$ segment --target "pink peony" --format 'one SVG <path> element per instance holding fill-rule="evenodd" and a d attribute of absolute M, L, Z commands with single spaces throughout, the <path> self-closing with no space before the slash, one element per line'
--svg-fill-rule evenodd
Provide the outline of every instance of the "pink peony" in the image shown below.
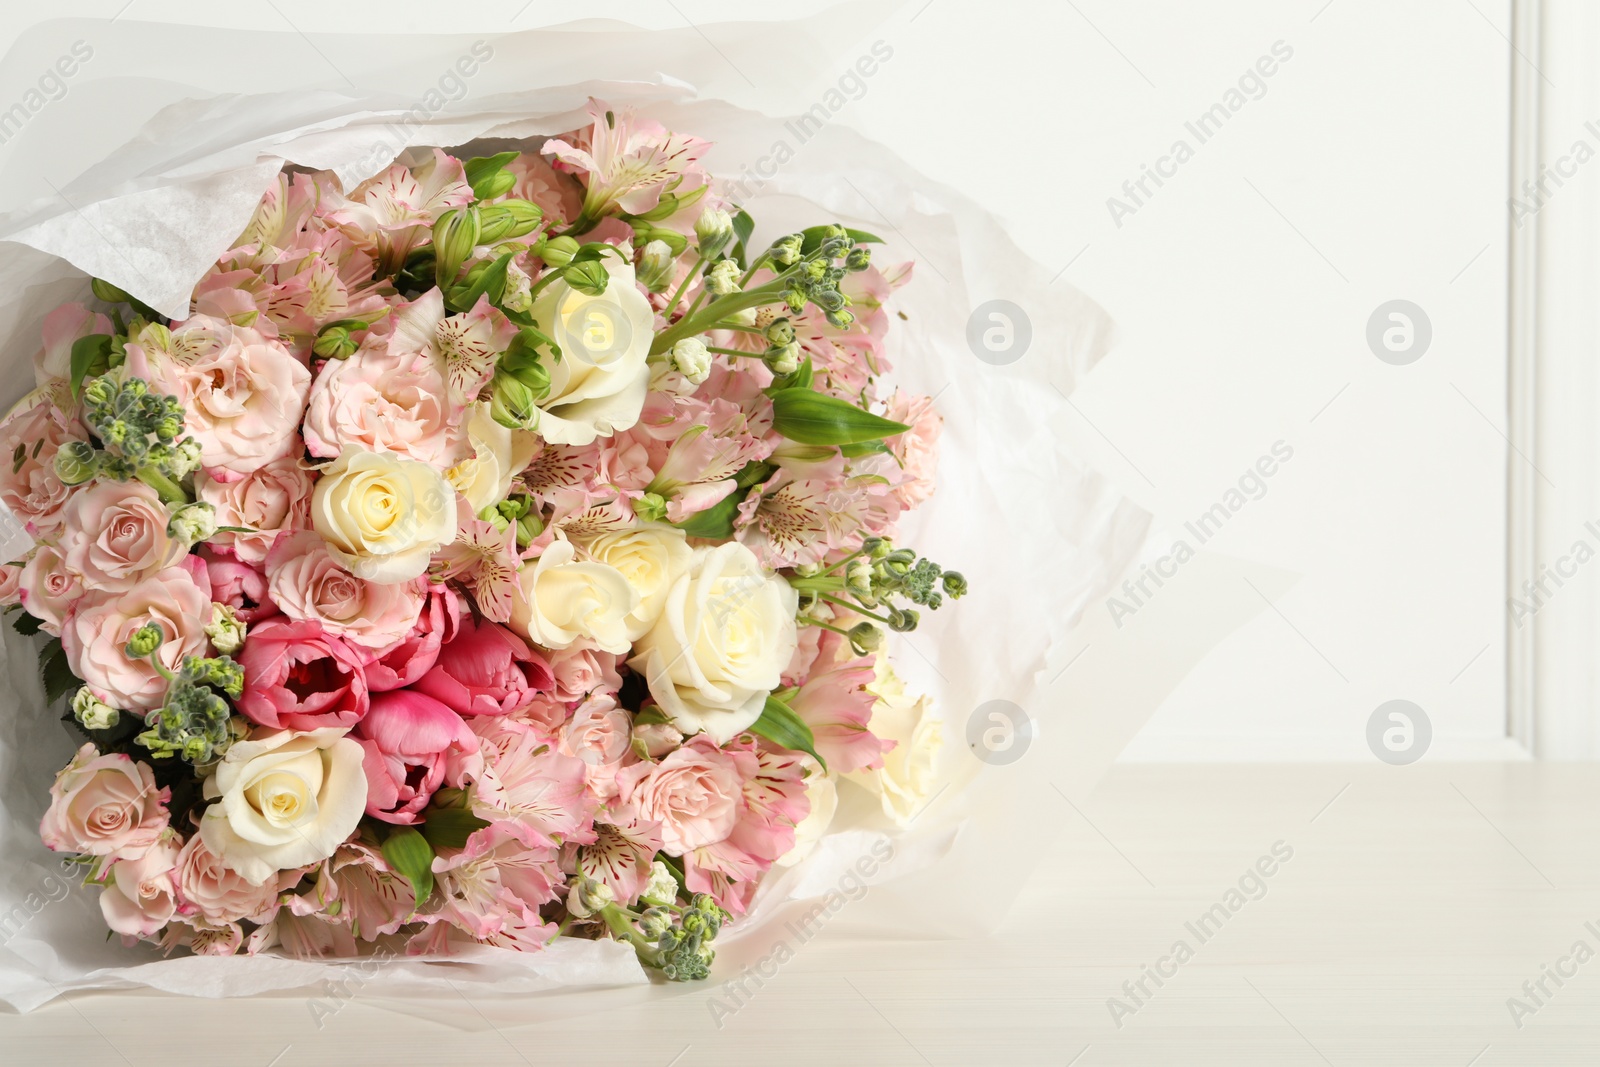
<path fill-rule="evenodd" d="M 51 534 L 59 525 L 61 511 L 72 491 L 61 482 L 54 469 L 54 456 L 65 442 L 83 439 L 84 434 L 41 393 L 36 392 L 25 398 L 0 423 L 0 502 L 17 516 L 36 537 Z"/>
<path fill-rule="evenodd" d="M 180 852 L 177 840 L 168 839 L 157 844 L 136 858 L 118 860 L 109 866 L 107 876 L 109 883 L 100 898 L 102 913 L 110 930 L 132 938 L 149 937 L 161 930 L 172 918 L 176 909 L 174 866 Z"/>
<path fill-rule="evenodd" d="M 201 474 L 195 478 L 198 498 L 213 505 L 218 525 L 248 527 L 257 532 L 245 533 L 219 532 L 210 539 L 210 543 L 230 548 L 239 559 L 254 563 L 263 562 L 279 531 L 305 529 L 310 527 L 310 506 L 313 478 L 302 466 L 298 456 L 292 454 L 272 461 L 242 479 L 218 481 Z"/>
<path fill-rule="evenodd" d="M 329 726 L 348 727 L 359 721 L 369 710 L 368 691 L 363 668 L 365 658 L 338 638 L 328 636 L 317 622 L 277 618 L 253 627 L 237 658 L 245 673 L 245 688 L 237 703 L 240 712 L 255 723 L 267 727 L 309 731 Z"/>
<path fill-rule="evenodd" d="M 470 608 L 449 585 L 438 584 L 429 586 L 425 605 L 410 633 L 389 648 L 380 651 L 365 669 L 370 692 L 384 692 L 412 685 L 435 665 L 442 643 L 453 639 L 462 618 L 468 614 Z"/>
<path fill-rule="evenodd" d="M 464 715 L 504 715 L 524 708 L 536 694 L 549 691 L 554 684 L 550 666 L 519 637 L 500 624 L 464 618 L 453 640 L 441 647 L 437 662 L 413 687 L 437 699 Z"/>
<path fill-rule="evenodd" d="M 163 642 L 153 657 L 168 671 L 176 673 L 184 656 L 206 654 L 208 644 L 203 628 L 211 619 L 210 591 L 204 563 L 197 557 L 186 557 L 184 564 L 166 569 L 123 592 L 91 591 L 81 598 L 63 624 L 61 639 L 70 666 L 102 702 L 126 711 L 148 712 L 162 705 L 168 681 L 147 658 L 132 660 L 123 650 L 134 632 L 153 622 L 163 633 Z"/>
<path fill-rule="evenodd" d="M 424 585 L 420 580 L 388 584 L 370 582 L 354 576 L 334 559 L 322 538 L 312 530 L 282 534 L 266 558 L 268 592 L 280 611 L 294 619 L 317 621 L 326 631 L 370 650 L 383 649 L 405 638 L 416 624 L 424 603 Z"/>
<path fill-rule="evenodd" d="M 175 564 L 187 551 L 187 544 L 168 536 L 169 511 L 156 491 L 138 480 L 122 483 L 106 479 L 74 493 L 63 511 L 59 545 L 67 568 L 82 577 L 87 588 L 97 592 L 120 592 Z"/>
<path fill-rule="evenodd" d="M 202 550 L 214 600 L 232 607 L 241 620 L 250 623 L 276 615 L 278 611 L 269 594 L 265 573 L 257 566 L 217 556 L 206 546 Z"/>
<path fill-rule="evenodd" d="M 305 441 L 312 455 L 323 458 L 336 458 L 345 446 L 354 445 L 365 451 L 398 453 L 445 471 L 472 455 L 460 412 L 449 402 L 443 362 L 431 353 L 412 351 L 382 341 L 369 343 L 345 360 L 330 360 L 322 367 L 313 386 L 304 426 Z"/>
<path fill-rule="evenodd" d="M 52 634 L 59 635 L 64 618 L 84 591 L 82 580 L 65 566 L 64 558 L 58 549 L 49 545 L 40 545 L 20 572 L 18 598 L 25 611 L 41 621 L 43 629 Z"/>
<path fill-rule="evenodd" d="M 681 856 L 695 849 L 724 840 L 736 825 L 741 815 L 743 779 L 754 774 L 753 768 L 741 773 L 740 760 L 753 763 L 753 756 L 722 751 L 706 734 L 697 735 L 657 763 L 642 762 L 622 769 L 616 777 L 620 792 L 618 809 L 632 816 L 632 822 L 652 822 L 659 825 L 663 848 L 669 855 Z"/>
<path fill-rule="evenodd" d="M 58 774 L 50 790 L 51 803 L 41 823 L 40 833 L 44 844 L 52 850 L 102 856 L 113 860 L 138 858 L 150 849 L 168 828 L 170 790 L 157 787 L 151 767 L 122 753 L 100 754 L 92 743 L 83 745 L 65 768 Z"/>
<path fill-rule="evenodd" d="M 399 824 L 413 824 L 445 777 L 447 753 L 470 754 L 478 752 L 479 740 L 456 712 L 433 698 L 414 691 L 400 690 L 373 696 L 370 711 L 353 733 L 365 752 L 363 766 L 368 784 L 366 813 L 382 821 Z"/>
<path fill-rule="evenodd" d="M 133 374 L 150 379 L 153 386 L 184 401 L 186 432 L 202 445 L 202 465 L 213 478 L 226 481 L 243 477 L 291 452 L 311 382 L 309 371 L 279 342 L 250 327 L 237 326 L 226 320 L 197 314 L 171 330 L 171 349 L 163 352 L 143 342 L 128 344 L 128 367 Z"/>
<path fill-rule="evenodd" d="M 299 881 L 300 871 L 287 871 L 276 881 L 270 880 L 262 885 L 254 885 L 223 863 L 220 857 L 207 848 L 199 834 L 195 834 L 177 854 L 172 875 L 177 893 L 177 911 L 181 917 L 197 919 L 205 925 L 216 927 L 246 919 L 253 920 L 271 911 L 275 904 L 278 892 Z"/>

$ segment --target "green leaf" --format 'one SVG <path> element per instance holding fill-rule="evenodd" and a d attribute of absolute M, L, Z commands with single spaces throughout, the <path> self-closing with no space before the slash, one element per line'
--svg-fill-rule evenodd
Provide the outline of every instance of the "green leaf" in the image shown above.
<path fill-rule="evenodd" d="M 830 227 L 826 224 L 808 228 L 802 232 L 802 255 L 809 255 L 820 248 L 826 234 Z M 845 230 L 848 236 L 857 243 L 884 243 L 883 239 L 867 232 L 846 227 Z"/>
<path fill-rule="evenodd" d="M 77 690 L 84 683 L 73 672 L 59 639 L 51 639 L 41 652 L 41 672 L 47 703 L 52 703 L 64 696 Z"/>
<path fill-rule="evenodd" d="M 814 737 L 810 728 L 788 705 L 769 694 L 762 714 L 748 730 L 781 747 L 810 754 L 826 771 L 826 763 L 814 748 Z"/>
<path fill-rule="evenodd" d="M 812 388 L 814 379 L 814 370 L 812 358 L 809 353 L 793 373 L 777 376 L 771 385 L 763 391 L 769 396 L 790 388 L 801 388 L 808 389 Z"/>
<path fill-rule="evenodd" d="M 905 432 L 909 426 L 870 413 L 844 400 L 802 388 L 792 388 L 773 393 L 774 429 L 783 436 L 803 444 L 828 445 L 843 445 L 875 440 Z"/>
<path fill-rule="evenodd" d="M 731 254 L 742 270 L 748 268 L 748 257 L 747 246 L 755 225 L 753 218 L 741 208 L 731 217 L 735 236 L 735 243 Z"/>
<path fill-rule="evenodd" d="M 468 808 L 435 808 L 426 813 L 426 819 L 421 828 L 422 835 L 435 851 L 441 848 L 464 848 L 470 835 L 474 832 L 490 825 L 488 821 L 477 817 Z"/>
<path fill-rule="evenodd" d="M 466 161 L 463 167 L 468 184 L 474 184 L 483 178 L 501 169 L 520 154 L 514 150 L 483 157 L 474 157 Z"/>
<path fill-rule="evenodd" d="M 712 539 L 726 539 L 733 535 L 733 523 L 740 505 L 753 486 L 769 478 L 775 469 L 772 465 L 759 462 L 750 462 L 735 477 L 736 488 L 715 505 L 696 513 L 675 526 L 689 536 Z"/>
<path fill-rule="evenodd" d="M 13 620 L 13 626 L 16 632 L 24 636 L 31 636 L 40 632 L 42 625 L 41 620 L 24 611 L 19 614 L 17 618 Z"/>
<path fill-rule="evenodd" d="M 382 854 L 391 868 L 408 882 L 413 890 L 417 908 L 425 903 L 432 893 L 434 880 L 431 869 L 434 852 L 427 839 L 414 828 L 407 826 L 398 826 L 393 828 L 381 847 Z"/>
<path fill-rule="evenodd" d="M 105 373 L 108 369 L 113 337 L 108 334 L 90 334 L 78 339 L 72 344 L 70 360 L 70 386 L 73 397 L 77 397 L 86 378 Z"/>
<path fill-rule="evenodd" d="M 514 253 L 505 253 L 480 272 L 470 285 L 458 285 L 450 287 L 445 293 L 447 306 L 453 311 L 462 312 L 470 311 L 476 304 L 480 296 L 487 293 L 492 304 L 503 298 L 507 272 Z"/>
<path fill-rule="evenodd" d="M 847 458 L 856 458 L 873 454 L 890 453 L 890 448 L 882 439 L 842 445 L 839 451 Z"/>

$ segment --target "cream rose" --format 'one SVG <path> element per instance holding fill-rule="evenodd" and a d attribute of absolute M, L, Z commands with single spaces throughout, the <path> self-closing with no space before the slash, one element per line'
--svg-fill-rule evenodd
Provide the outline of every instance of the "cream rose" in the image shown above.
<path fill-rule="evenodd" d="M 272 731 L 231 746 L 205 785 L 205 799 L 216 801 L 205 810 L 199 831 L 206 848 L 253 885 L 262 885 L 282 870 L 314 863 L 330 856 L 355 830 L 366 805 L 367 783 L 362 769 L 363 749 L 340 728 L 330 727 L 308 732 Z"/>
<path fill-rule="evenodd" d="M 468 436 L 475 455 L 453 467 L 445 474 L 450 483 L 470 504 L 475 514 L 504 500 L 508 494 L 513 477 L 527 467 L 537 447 L 537 438 L 530 434 L 517 433 L 495 421 L 489 414 L 489 405 L 481 403 L 474 406 L 468 425 Z"/>
<path fill-rule="evenodd" d="M 625 619 L 629 640 L 638 640 L 653 626 L 661 614 L 668 592 L 687 571 L 693 555 L 682 532 L 671 527 L 651 525 L 633 529 L 604 533 L 583 544 L 584 553 L 591 559 L 609 565 L 621 573 L 639 597 L 639 604 Z"/>
<path fill-rule="evenodd" d="M 695 550 L 690 568 L 668 591 L 662 613 L 649 632 L 638 641 L 630 665 L 645 674 L 652 695 L 679 728 L 687 733 L 703 731 L 720 745 L 746 729 L 761 715 L 767 695 L 780 684 L 780 674 L 796 651 L 798 594 L 784 579 L 764 571 L 755 555 L 741 543 L 731 543 Z"/>
<path fill-rule="evenodd" d="M 609 276 L 607 291 L 597 296 L 584 295 L 559 279 L 541 290 L 533 304 L 532 316 L 541 330 L 557 341 L 563 357 L 550 366 L 550 390 L 543 402 L 536 430 L 543 439 L 559 444 L 586 445 L 636 425 L 647 393 L 650 371 L 646 361 L 654 335 L 654 316 L 650 303 L 636 285 L 633 263 L 608 254 L 602 261 Z"/>
<path fill-rule="evenodd" d="M 845 777 L 879 796 L 885 813 L 899 825 L 905 826 L 918 815 L 931 794 L 936 780 L 936 760 L 943 741 L 942 722 L 930 713 L 931 702 L 927 696 L 911 696 L 890 665 L 887 656 L 879 655 L 875 664 L 876 678 L 866 689 L 878 698 L 874 704 L 868 729 L 879 738 L 897 743 L 883 755 L 883 768 L 848 772 Z"/>
<path fill-rule="evenodd" d="M 432 466 L 391 453 L 375 453 L 347 447 L 334 462 L 323 468 L 312 495 L 312 522 L 336 559 L 352 573 L 371 582 L 390 583 L 408 581 L 421 575 L 427 568 L 433 552 L 456 536 L 455 491 Z"/>
<path fill-rule="evenodd" d="M 600 562 L 575 559 L 576 549 L 569 541 L 555 540 L 536 561 L 521 568 L 513 595 L 511 627 L 534 643 L 550 649 L 564 649 L 581 641 L 607 652 L 622 654 L 631 648 L 626 619 L 638 608 L 639 596 L 616 568 Z"/>

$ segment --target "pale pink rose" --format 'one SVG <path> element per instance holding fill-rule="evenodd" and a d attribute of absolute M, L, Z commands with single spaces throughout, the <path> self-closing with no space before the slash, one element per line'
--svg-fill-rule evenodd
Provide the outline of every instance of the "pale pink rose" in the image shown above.
<path fill-rule="evenodd" d="M 429 352 L 407 351 L 382 339 L 366 344 L 349 358 L 325 362 L 312 387 L 304 425 L 305 442 L 313 457 L 336 458 L 347 445 L 367 451 L 397 453 L 428 464 L 443 472 L 473 454 L 461 419 L 462 413 L 449 403 L 443 362 Z"/>
<path fill-rule="evenodd" d="M 300 871 L 285 872 L 283 878 L 256 886 L 223 863 L 220 857 L 207 848 L 199 834 L 194 834 L 178 853 L 173 874 L 177 892 L 177 909 L 180 915 L 199 919 L 210 926 L 220 926 L 246 919 L 255 919 L 273 908 L 279 891 L 293 885 L 300 877 Z"/>
<path fill-rule="evenodd" d="M 155 574 L 174 565 L 187 551 L 187 544 L 168 536 L 169 510 L 155 490 L 139 481 L 119 482 L 106 479 L 74 493 L 63 510 L 59 544 L 67 568 L 82 577 L 86 588 L 98 593 L 124 591 Z"/>
<path fill-rule="evenodd" d="M 0 502 L 17 516 L 36 537 L 49 535 L 59 527 L 61 512 L 72 490 L 61 482 L 54 469 L 54 458 L 61 445 L 69 441 L 84 439 L 85 435 L 42 394 L 36 392 L 23 399 L 0 423 Z"/>
<path fill-rule="evenodd" d="M 168 828 L 170 790 L 157 787 L 151 767 L 122 753 L 100 754 L 92 743 L 84 744 L 50 787 L 51 804 L 41 823 L 40 834 L 44 844 L 52 850 L 99 856 L 114 860 L 138 858 L 151 848 Z"/>
<path fill-rule="evenodd" d="M 447 584 L 435 584 L 428 587 L 426 604 L 411 632 L 395 644 L 378 652 L 365 669 L 369 690 L 375 694 L 405 687 L 414 683 L 433 667 L 443 644 L 454 638 L 461 621 L 470 611 L 468 604 Z"/>
<path fill-rule="evenodd" d="M 595 649 L 571 647 L 562 650 L 554 650 L 548 654 L 550 668 L 554 678 L 554 695 L 561 701 L 580 701 L 595 689 L 613 693 L 623 684 L 616 668 L 618 656 Z"/>
<path fill-rule="evenodd" d="M 134 632 L 147 624 L 156 624 L 165 638 L 153 657 L 169 672 L 177 673 L 184 655 L 205 655 L 208 647 L 204 628 L 211 616 L 210 590 L 204 562 L 197 557 L 186 557 L 184 563 L 164 570 L 124 592 L 91 591 L 81 598 L 63 625 L 61 639 L 70 666 L 102 702 L 126 711 L 147 712 L 161 706 L 169 683 L 148 659 L 130 659 L 123 650 Z"/>
<path fill-rule="evenodd" d="M 386 823 L 411 824 L 420 821 L 420 814 L 444 780 L 447 768 L 447 757 L 478 753 L 479 741 L 460 716 L 439 701 L 415 691 L 399 690 L 373 696 L 369 712 L 352 733 L 364 750 L 363 768 L 367 779 L 367 814 Z"/>
<path fill-rule="evenodd" d="M 251 328 L 197 314 L 172 330 L 172 345 L 177 355 L 147 350 L 143 344 L 128 344 L 128 366 L 134 375 L 146 371 L 154 387 L 184 400 L 186 432 L 202 445 L 202 465 L 217 480 L 240 478 L 289 453 L 305 406 L 311 379 L 309 371 L 279 342 Z"/>
<path fill-rule="evenodd" d="M 25 568 L 25 563 L 21 564 L 12 562 L 0 563 L 0 607 L 20 604 L 22 575 Z"/>
<path fill-rule="evenodd" d="M 217 525 L 249 527 L 256 533 L 217 532 L 210 540 L 212 544 L 229 547 L 239 559 L 256 564 L 263 561 L 280 531 L 309 528 L 313 477 L 301 465 L 296 444 L 289 455 L 272 461 L 242 479 L 218 481 L 200 473 L 195 478 L 197 498 L 214 506 Z"/>
<path fill-rule="evenodd" d="M 99 899 L 102 911 L 109 929 L 132 938 L 149 937 L 162 929 L 172 918 L 176 909 L 174 866 L 180 851 L 177 840 L 168 839 L 157 844 L 137 858 L 115 861 L 109 868 L 109 884 Z"/>
<path fill-rule="evenodd" d="M 369 582 L 354 576 L 334 559 L 322 538 L 312 530 L 283 534 L 266 557 L 268 592 L 280 611 L 292 618 L 319 622 L 328 632 L 368 649 L 383 649 L 406 637 L 416 624 L 424 603 L 426 585 L 420 580 L 388 584 Z"/>
<path fill-rule="evenodd" d="M 66 566 L 62 553 L 54 546 L 40 545 L 21 572 L 18 597 L 25 611 L 42 621 L 42 628 L 53 635 L 59 635 L 64 618 L 84 591 L 83 581 Z"/>
<path fill-rule="evenodd" d="M 692 850 L 724 840 L 739 820 L 743 803 L 743 777 L 733 754 L 722 751 L 709 737 L 700 733 L 657 763 L 642 762 L 622 769 L 617 776 L 621 810 L 630 814 L 635 822 L 656 822 L 659 826 L 664 850 L 670 855 L 681 856 Z"/>
<path fill-rule="evenodd" d="M 736 823 L 723 839 L 698 847 L 684 857 L 685 884 L 691 892 L 707 892 L 725 909 L 737 915 L 744 914 L 762 874 L 795 846 L 796 828 L 811 810 L 805 783 L 805 771 L 811 757 L 791 751 L 774 751 L 747 737 L 722 750 L 738 767 L 743 782 Z"/>
<path fill-rule="evenodd" d="M 578 706 L 562 732 L 559 748 L 563 754 L 579 759 L 592 768 L 619 763 L 630 750 L 632 717 L 610 697 L 598 696 Z"/>

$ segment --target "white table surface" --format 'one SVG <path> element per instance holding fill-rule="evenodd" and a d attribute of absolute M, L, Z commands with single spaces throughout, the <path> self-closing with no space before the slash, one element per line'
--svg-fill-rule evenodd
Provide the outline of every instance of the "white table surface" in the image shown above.
<path fill-rule="evenodd" d="M 234 1065 L 351 1063 L 720 1065 L 1193 1064 L 1468 1066 L 1590 1064 L 1600 1061 L 1600 958 L 1590 960 L 1516 1027 L 1506 1002 L 1580 940 L 1600 952 L 1600 878 L 1600 772 L 1586 764 L 1423 764 L 1403 768 L 1356 765 L 1121 765 L 1081 810 L 1039 813 L 1060 822 L 1060 840 L 1041 863 L 997 936 L 967 941 L 868 943 L 825 929 L 719 1029 L 710 1011 L 715 985 L 685 995 L 642 989 L 528 998 L 520 1003 L 398 1002 L 357 995 L 319 1026 L 304 994 L 218 1002 L 133 993 L 72 995 L 25 1016 L 0 1015 L 0 1064 L 168 1065 L 178 1059 Z M 1266 895 L 1247 902 L 1203 945 L 1186 928 L 1280 840 L 1294 852 L 1266 881 Z M 1180 938 L 1195 951 L 1118 1029 L 1106 1002 Z"/>

